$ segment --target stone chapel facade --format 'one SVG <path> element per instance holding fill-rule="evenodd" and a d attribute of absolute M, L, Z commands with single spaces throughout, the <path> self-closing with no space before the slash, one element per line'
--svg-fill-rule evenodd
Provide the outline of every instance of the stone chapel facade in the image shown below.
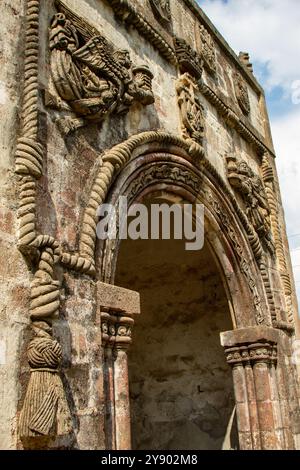
<path fill-rule="evenodd" d="M 299 337 L 298 310 L 267 110 L 263 90 L 254 76 L 248 53 L 236 56 L 194 0 L 3 0 L 1 7 L 0 47 L 1 169 L 1 222 L 0 439 L 0 449 L 300 449 L 299 373 L 295 359 L 295 342 Z M 119 196 L 126 196 L 129 202 L 202 203 L 205 207 L 205 246 L 199 253 L 184 252 L 181 241 L 109 240 L 100 242 L 96 235 L 98 207 L 106 201 L 117 206 Z"/>

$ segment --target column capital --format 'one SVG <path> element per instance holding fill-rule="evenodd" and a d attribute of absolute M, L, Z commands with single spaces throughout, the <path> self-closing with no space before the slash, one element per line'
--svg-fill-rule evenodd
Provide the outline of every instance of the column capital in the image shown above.
<path fill-rule="evenodd" d="M 257 363 L 261 362 L 266 363 L 277 362 L 277 346 L 280 342 L 283 334 L 274 328 L 259 326 L 258 327 L 254 327 L 239 329 L 221 333 L 221 344 L 225 349 L 226 359 L 229 364 L 234 365 L 249 363 Z"/>

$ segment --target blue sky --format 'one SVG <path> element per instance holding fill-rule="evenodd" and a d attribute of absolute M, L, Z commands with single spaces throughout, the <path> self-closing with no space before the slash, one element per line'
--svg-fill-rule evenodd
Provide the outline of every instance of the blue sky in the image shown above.
<path fill-rule="evenodd" d="M 249 52 L 254 68 L 254 74 L 265 89 L 275 148 L 277 156 L 277 167 L 279 176 L 294 270 L 298 299 L 300 299 L 300 175 L 298 159 L 300 155 L 300 39 L 299 29 L 300 19 L 300 0 L 198 0 L 199 4 L 236 53 L 243 51 Z"/>

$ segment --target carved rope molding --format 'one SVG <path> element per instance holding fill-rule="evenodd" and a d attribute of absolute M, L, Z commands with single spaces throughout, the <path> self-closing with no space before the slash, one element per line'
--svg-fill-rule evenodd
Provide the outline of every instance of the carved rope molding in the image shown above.
<path fill-rule="evenodd" d="M 33 329 L 36 335 L 29 345 L 28 358 L 32 370 L 20 418 L 19 431 L 22 437 L 32 437 L 47 435 L 68 434 L 71 429 L 70 415 L 59 373 L 59 366 L 61 358 L 61 350 L 59 345 L 52 337 L 51 324 L 60 307 L 59 284 L 54 278 L 54 267 L 59 262 L 67 268 L 92 275 L 96 272 L 94 258 L 96 235 L 97 209 L 104 200 L 116 174 L 130 159 L 134 151 L 138 146 L 154 142 L 169 145 L 174 145 L 184 150 L 194 159 L 200 161 L 204 170 L 215 179 L 228 198 L 246 232 L 255 257 L 259 264 L 265 284 L 269 283 L 268 275 L 263 275 L 264 259 L 263 252 L 259 239 L 222 178 L 214 167 L 204 156 L 203 148 L 194 142 L 162 132 L 151 131 L 134 136 L 106 152 L 103 157 L 103 165 L 95 181 L 84 216 L 78 253 L 71 254 L 62 252 L 59 243 L 51 236 L 38 234 L 36 230 L 36 181 L 42 174 L 44 150 L 38 139 L 38 66 L 39 44 L 39 0 L 27 0 L 26 10 L 25 62 L 21 136 L 17 141 L 15 173 L 20 176 L 19 248 L 26 255 L 38 257 L 38 269 L 35 273 L 31 288 L 30 313 Z"/>
<path fill-rule="evenodd" d="M 276 256 L 278 262 L 280 274 L 283 285 L 286 302 L 287 312 L 287 319 L 290 325 L 294 325 L 294 317 L 293 308 L 292 291 L 291 280 L 288 271 L 287 263 L 284 248 L 280 224 L 279 223 L 279 209 L 274 186 L 275 184 L 275 177 L 273 169 L 270 162 L 270 155 L 266 152 L 263 158 L 262 169 L 263 179 L 267 197 L 271 212 L 270 217 L 271 221 L 272 231 L 274 237 Z"/>
<path fill-rule="evenodd" d="M 51 237 L 36 234 L 36 180 L 42 176 L 44 148 L 38 140 L 38 90 L 39 22 L 40 0 L 27 0 L 26 7 L 24 82 L 22 110 L 22 122 L 21 137 L 17 140 L 15 171 L 20 180 L 19 229 L 19 249 L 25 254 L 34 254 L 39 257 L 38 268 L 35 273 L 31 288 L 29 312 L 35 337 L 29 344 L 27 352 L 31 373 L 19 421 L 19 434 L 21 438 L 34 438 L 42 436 L 65 435 L 71 431 L 71 417 L 59 372 L 62 353 L 59 343 L 53 339 L 51 326 L 53 317 L 57 315 L 60 304 L 59 282 L 54 280 L 54 266 L 58 259 L 58 243 Z"/>

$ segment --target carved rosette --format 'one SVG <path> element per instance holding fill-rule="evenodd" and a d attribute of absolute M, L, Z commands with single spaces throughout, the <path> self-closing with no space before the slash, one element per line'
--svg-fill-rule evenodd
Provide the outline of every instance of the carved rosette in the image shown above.
<path fill-rule="evenodd" d="M 145 106 L 154 103 L 154 96 L 152 90 L 152 74 L 147 66 L 133 67 L 128 50 L 116 50 L 98 31 L 68 9 L 63 3 L 59 1 L 58 6 L 62 11 L 53 16 L 50 29 L 51 71 L 52 79 L 59 98 L 47 99 L 53 106 L 61 100 L 60 109 L 68 109 L 82 120 L 77 122 L 78 126 L 83 125 L 90 121 L 99 122 L 112 114 L 126 114 L 133 103 L 138 102 Z"/>
<path fill-rule="evenodd" d="M 214 41 L 209 33 L 202 24 L 199 29 L 200 33 L 201 49 L 201 55 L 204 63 L 204 67 L 208 70 L 208 72 L 214 75 L 217 71 L 217 67 L 215 47 Z"/>
<path fill-rule="evenodd" d="M 149 0 L 150 5 L 155 16 L 161 24 L 169 29 L 172 17 L 171 16 L 170 4 L 169 0 Z"/>
<path fill-rule="evenodd" d="M 182 127 L 182 134 L 184 138 L 194 140 L 201 145 L 204 137 L 205 122 L 204 121 L 204 109 L 197 95 L 198 88 L 194 79 L 186 73 L 179 78 L 176 85 L 178 101 L 180 111 Z"/>
<path fill-rule="evenodd" d="M 247 85 L 240 73 L 236 72 L 234 76 L 234 84 L 236 96 L 239 106 L 242 111 L 245 115 L 249 115 L 251 109 Z"/>

